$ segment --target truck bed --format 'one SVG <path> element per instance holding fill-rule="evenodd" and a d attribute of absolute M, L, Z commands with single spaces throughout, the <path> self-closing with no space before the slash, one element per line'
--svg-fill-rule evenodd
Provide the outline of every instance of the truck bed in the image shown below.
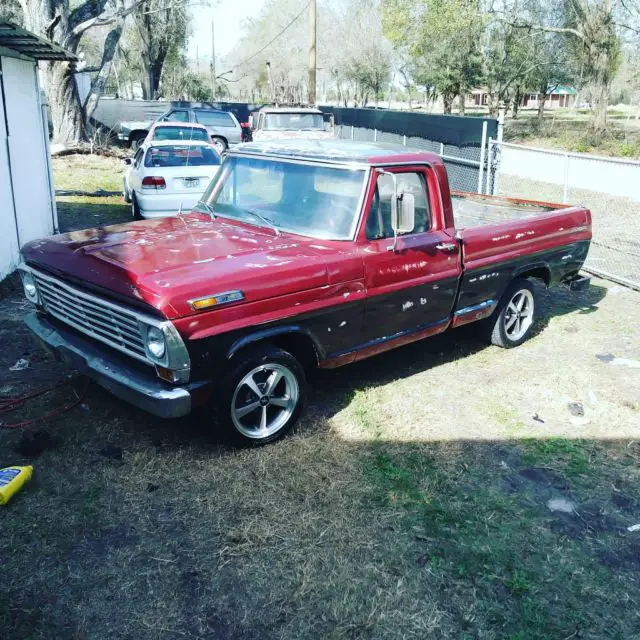
<path fill-rule="evenodd" d="M 452 194 L 452 202 L 456 234 L 462 241 L 463 263 L 467 272 L 476 269 L 491 269 L 502 263 L 516 261 L 535 253 L 561 252 L 559 259 L 563 267 L 558 273 L 570 272 L 575 264 L 575 271 L 582 265 L 591 235 L 590 227 L 591 219 L 590 212 L 583 207 L 520 200 L 457 192 Z M 577 243 L 585 244 L 579 251 L 571 248 Z"/>
<path fill-rule="evenodd" d="M 562 205 L 557 205 L 490 196 L 486 196 L 470 193 L 454 192 L 451 197 L 456 228 L 461 229 L 524 220 L 548 213 L 563 207 Z"/>

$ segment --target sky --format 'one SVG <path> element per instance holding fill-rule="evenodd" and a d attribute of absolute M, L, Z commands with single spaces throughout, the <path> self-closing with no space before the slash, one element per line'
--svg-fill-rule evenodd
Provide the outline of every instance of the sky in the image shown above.
<path fill-rule="evenodd" d="M 266 0 L 218 0 L 214 0 L 209 7 L 196 6 L 192 8 L 193 19 L 192 24 L 193 35 L 190 39 L 188 49 L 188 58 L 195 60 L 197 51 L 201 59 L 201 69 L 209 64 L 211 55 L 211 20 L 215 18 L 215 38 L 216 60 L 222 59 L 229 52 L 240 37 L 242 21 L 248 16 L 258 15 Z"/>

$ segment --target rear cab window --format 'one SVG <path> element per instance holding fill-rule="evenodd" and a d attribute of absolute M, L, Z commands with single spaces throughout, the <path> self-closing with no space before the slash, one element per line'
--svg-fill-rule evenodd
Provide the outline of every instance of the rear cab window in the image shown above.
<path fill-rule="evenodd" d="M 154 129 L 153 140 L 194 140 L 198 141 L 209 142 L 210 140 L 208 133 L 204 130 L 194 127 L 172 126 L 162 126 Z"/>
<path fill-rule="evenodd" d="M 212 147 L 203 145 L 163 145 L 161 146 L 151 146 L 147 151 L 144 163 L 145 167 L 167 168 L 193 166 L 205 166 L 220 165 L 221 161 L 219 156 Z"/>
<path fill-rule="evenodd" d="M 229 113 L 225 112 L 221 112 L 201 110 L 202 111 L 195 110 L 194 112 L 196 121 L 200 124 L 207 126 L 220 127 L 235 127 L 235 122 Z"/>

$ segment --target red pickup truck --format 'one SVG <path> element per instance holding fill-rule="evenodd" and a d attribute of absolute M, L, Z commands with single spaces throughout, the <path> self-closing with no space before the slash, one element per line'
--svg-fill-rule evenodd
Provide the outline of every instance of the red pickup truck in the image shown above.
<path fill-rule="evenodd" d="M 591 214 L 584 208 L 450 192 L 446 170 L 439 155 L 397 146 L 335 140 L 255 143 L 233 148 L 195 209 L 189 214 L 67 233 L 33 242 L 23 248 L 22 276 L 26 296 L 36 307 L 25 321 L 45 347 L 119 397 L 161 417 L 184 416 L 198 407 L 231 438 L 244 443 L 264 443 L 280 437 L 295 425 L 305 402 L 308 376 L 313 369 L 337 367 L 477 320 L 492 343 L 506 348 L 520 345 L 530 334 L 537 308 L 533 278 L 549 286 L 567 282 L 575 287 L 589 285 L 579 274 L 591 241 Z"/>

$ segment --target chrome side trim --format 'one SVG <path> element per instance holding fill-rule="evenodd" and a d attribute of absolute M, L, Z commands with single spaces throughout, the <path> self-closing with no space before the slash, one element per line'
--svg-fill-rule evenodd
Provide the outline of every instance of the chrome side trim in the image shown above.
<path fill-rule="evenodd" d="M 496 304 L 496 301 L 490 299 L 478 304 L 469 306 L 455 311 L 454 315 L 457 316 L 463 315 L 474 312 L 479 311 Z"/>

